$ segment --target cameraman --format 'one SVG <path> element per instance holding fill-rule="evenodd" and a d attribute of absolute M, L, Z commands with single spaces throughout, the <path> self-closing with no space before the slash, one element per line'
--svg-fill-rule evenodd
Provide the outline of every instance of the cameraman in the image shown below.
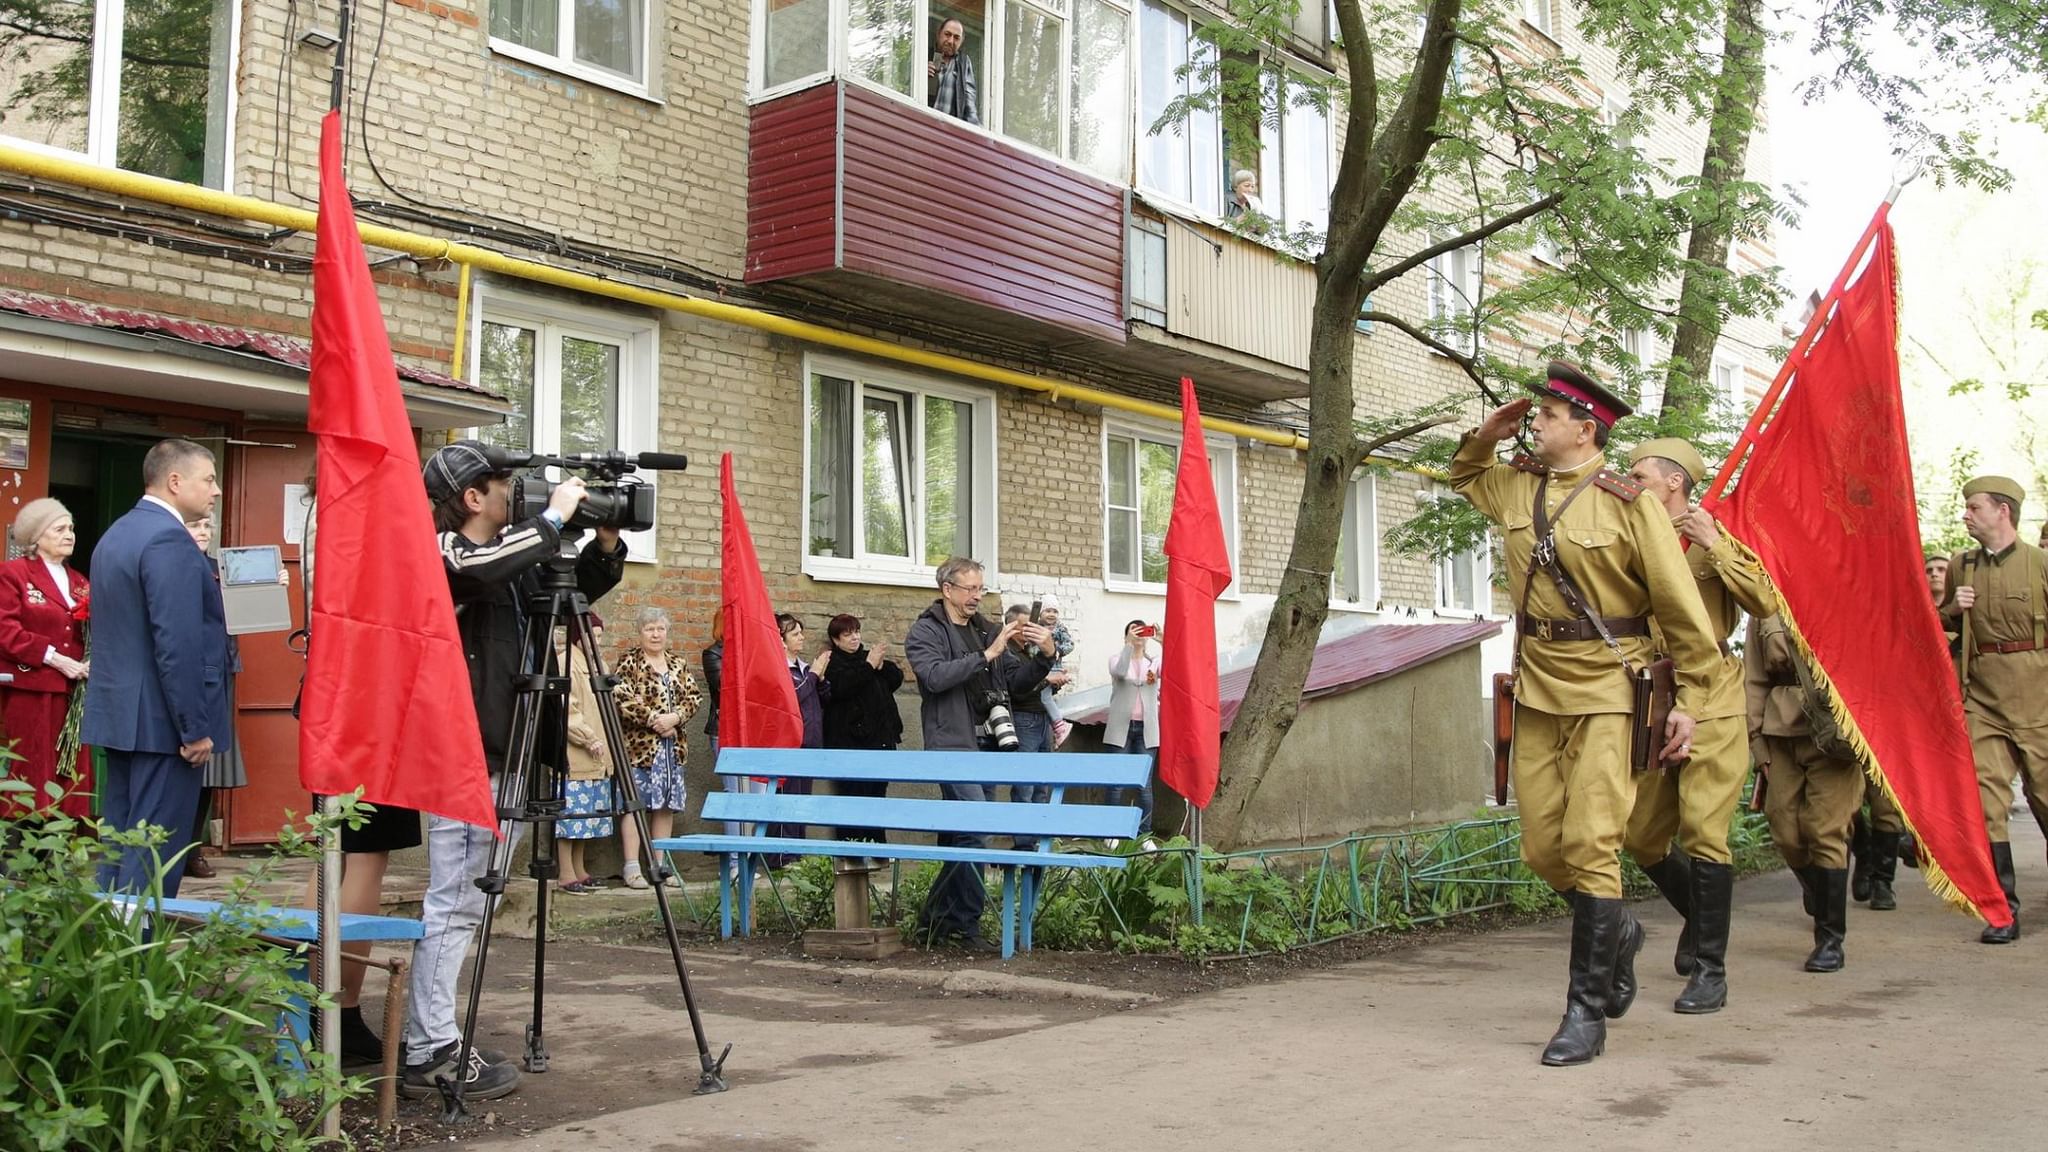
<path fill-rule="evenodd" d="M 912 623 L 905 638 L 904 653 L 918 681 L 924 746 L 928 750 L 976 751 L 985 747 L 981 731 L 992 708 L 1001 702 L 992 668 L 1014 638 L 1024 634 L 1042 645 L 1050 640 L 1043 630 L 1022 621 L 1007 622 L 999 629 L 977 610 L 986 589 L 982 564 L 969 558 L 951 557 L 937 569 L 938 599 Z M 949 861 L 940 871 L 922 911 L 919 930 L 929 942 L 980 948 L 979 926 L 985 895 L 978 867 Z M 945 799 L 986 801 L 996 784 L 941 784 Z M 980 848 L 986 844 L 982 836 L 971 833 L 940 833 L 941 846 Z"/>
<path fill-rule="evenodd" d="M 539 590 L 537 566 L 558 552 L 562 529 L 584 499 L 585 483 L 572 475 L 558 483 L 543 514 L 510 524 L 513 472 L 494 469 L 481 442 L 463 439 L 437 450 L 422 469 L 471 677 L 472 692 L 494 793 L 505 764 L 518 679 L 532 654 L 523 653 L 525 600 Z M 494 842 L 491 829 L 430 815 L 427 836 L 430 882 L 423 901 L 424 936 L 415 947 L 401 1091 L 414 1099 L 435 1095 L 437 1077 L 454 1075 L 462 1041 L 456 1014 L 457 987 L 467 952 L 482 917 L 486 894 L 474 882 L 488 871 Z M 616 529 L 599 528 L 575 565 L 575 581 L 585 597 L 595 602 L 622 579 L 626 550 Z M 515 1090 L 521 1076 L 509 1057 L 477 1049 L 470 1053 L 464 1090 L 468 1098 L 488 1101 Z M 517 838 L 517 824 L 507 826 L 507 838 Z"/>

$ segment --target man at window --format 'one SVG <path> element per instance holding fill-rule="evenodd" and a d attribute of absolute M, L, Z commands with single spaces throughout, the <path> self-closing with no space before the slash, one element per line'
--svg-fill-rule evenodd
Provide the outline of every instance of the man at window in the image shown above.
<path fill-rule="evenodd" d="M 961 52 L 965 33 L 963 22 L 956 18 L 949 18 L 942 23 L 938 37 L 938 50 L 928 64 L 928 74 L 931 84 L 930 106 L 935 110 L 979 126 L 977 107 L 977 85 L 971 59 Z"/>

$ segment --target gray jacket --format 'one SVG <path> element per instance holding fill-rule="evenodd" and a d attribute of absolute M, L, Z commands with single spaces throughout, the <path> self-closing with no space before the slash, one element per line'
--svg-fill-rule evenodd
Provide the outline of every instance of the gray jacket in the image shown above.
<path fill-rule="evenodd" d="M 930 750 L 978 750 L 977 724 L 980 711 L 972 697 L 975 689 L 990 683 L 988 662 L 983 654 L 998 631 L 990 621 L 976 613 L 965 627 L 978 639 L 972 648 L 948 616 L 944 600 L 937 600 L 909 626 L 904 643 L 905 656 L 915 676 L 922 703 L 922 724 L 924 747 Z"/>
<path fill-rule="evenodd" d="M 1103 738 L 1104 745 L 1126 746 L 1134 708 L 1142 704 L 1143 736 L 1146 747 L 1156 749 L 1160 743 L 1159 714 L 1159 690 L 1157 681 L 1148 684 L 1132 679 L 1131 649 L 1126 644 L 1111 658 L 1109 666 L 1113 686 L 1107 713 Z M 1159 658 L 1156 652 L 1150 658 L 1154 672 L 1158 669 Z"/>

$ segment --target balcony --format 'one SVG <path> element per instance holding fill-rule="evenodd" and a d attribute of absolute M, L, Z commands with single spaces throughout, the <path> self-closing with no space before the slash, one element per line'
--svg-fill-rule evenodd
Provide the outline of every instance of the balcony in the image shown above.
<path fill-rule="evenodd" d="M 1130 342 L 1125 355 L 1141 355 L 1157 368 L 1188 374 L 1223 390 L 1260 401 L 1306 396 L 1315 272 L 1309 264 L 1220 228 L 1164 212 L 1131 215 L 1129 241 Z"/>
<path fill-rule="evenodd" d="M 1082 172 L 860 85 L 830 80 L 753 106 L 749 141 L 749 215 L 745 279 L 751 284 L 794 282 L 869 310 L 985 330 L 1051 347 L 1119 347 L 1126 342 L 1124 286 L 1125 191 Z"/>

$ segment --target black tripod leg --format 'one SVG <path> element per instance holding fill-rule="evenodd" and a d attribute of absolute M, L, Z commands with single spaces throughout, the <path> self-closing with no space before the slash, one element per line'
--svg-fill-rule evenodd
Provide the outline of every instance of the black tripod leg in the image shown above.
<path fill-rule="evenodd" d="M 549 1056 L 545 1047 L 543 1034 L 546 958 L 549 923 L 550 879 L 537 877 L 535 951 L 532 1016 L 525 1035 L 524 1069 L 533 1073 L 546 1073 L 549 1068 Z M 541 851 L 540 842 L 543 837 L 548 841 L 551 855 L 555 829 L 551 822 L 536 826 L 535 858 Z"/>
<path fill-rule="evenodd" d="M 612 680 L 604 670 L 601 656 L 587 626 L 581 630 L 583 648 L 591 673 L 591 683 L 612 760 L 612 779 L 624 815 L 634 821 L 656 882 L 652 886 L 665 936 L 677 973 L 700 1062 L 700 1076 L 693 1094 L 709 1094 L 727 1090 L 721 1068 L 731 1051 L 730 1043 L 714 1058 L 711 1053 L 682 948 L 679 932 L 667 898 L 645 810 L 624 757 L 625 737 L 612 692 Z"/>

